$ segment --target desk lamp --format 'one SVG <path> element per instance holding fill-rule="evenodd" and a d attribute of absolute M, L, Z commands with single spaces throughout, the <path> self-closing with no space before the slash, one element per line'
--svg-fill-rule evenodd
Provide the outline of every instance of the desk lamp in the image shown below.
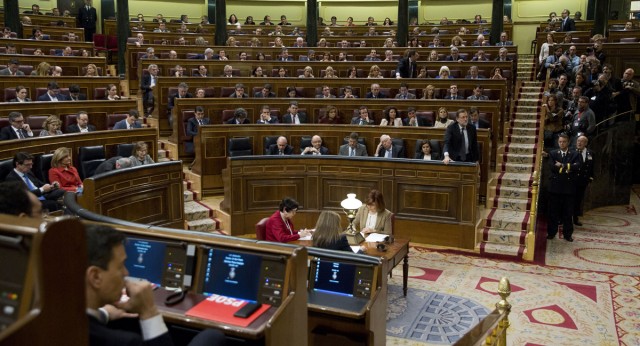
<path fill-rule="evenodd" d="M 364 241 L 364 238 L 361 233 L 354 229 L 353 224 L 358 209 L 362 206 L 362 202 L 356 198 L 356 194 L 352 193 L 348 193 L 346 199 L 341 202 L 341 205 L 349 221 L 349 225 L 347 229 L 344 233 L 345 234 L 350 245 L 358 245 Z"/>

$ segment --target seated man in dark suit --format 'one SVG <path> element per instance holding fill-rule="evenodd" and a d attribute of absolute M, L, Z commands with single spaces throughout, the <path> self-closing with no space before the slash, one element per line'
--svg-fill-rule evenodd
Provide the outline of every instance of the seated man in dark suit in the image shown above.
<path fill-rule="evenodd" d="M 484 95 L 483 94 L 483 90 L 484 90 L 482 86 L 478 84 L 478 85 L 475 86 L 473 90 L 473 94 L 468 97 L 467 96 L 467 100 L 476 100 L 474 101 L 483 100 L 488 100 L 488 96 Z"/>
<path fill-rule="evenodd" d="M 83 93 L 80 92 L 80 86 L 77 84 L 73 84 L 69 86 L 69 94 L 70 92 L 69 100 L 72 101 L 86 101 L 87 99 L 87 95 Z"/>
<path fill-rule="evenodd" d="M 231 98 L 247 98 L 250 96 L 249 95 L 245 93 L 245 88 L 244 84 L 240 83 L 236 83 L 238 84 L 235 84 L 235 92 L 228 96 Z"/>
<path fill-rule="evenodd" d="M 468 126 L 469 116 L 465 109 L 459 109 L 456 114 L 456 118 L 457 122 L 453 123 L 446 128 L 443 151 L 444 155 L 443 163 L 447 164 L 452 161 L 465 162 L 479 162 L 479 154 L 476 127 Z"/>
<path fill-rule="evenodd" d="M 37 101 L 50 101 L 54 102 L 63 101 L 67 101 L 68 99 L 64 94 L 60 94 L 60 89 L 58 85 L 55 81 L 50 81 L 47 86 L 47 92 L 39 97 L 38 97 Z"/>
<path fill-rule="evenodd" d="M 197 106 L 195 109 L 195 116 L 189 119 L 187 124 L 186 135 L 189 136 L 195 136 L 198 134 L 198 130 L 199 126 L 206 125 L 210 125 L 210 119 L 205 117 L 205 112 L 203 106 Z"/>
<path fill-rule="evenodd" d="M 476 128 L 477 129 L 489 129 L 492 125 L 487 121 L 481 118 L 480 119 L 479 113 L 477 108 L 473 107 L 471 107 L 469 111 L 470 115 L 470 125 Z"/>
<path fill-rule="evenodd" d="M 314 97 L 317 98 L 336 98 L 336 96 L 332 94 L 331 93 L 331 88 L 327 85 L 323 85 L 322 90 L 322 94 L 318 94 Z"/>
<path fill-rule="evenodd" d="M 390 136 L 383 134 L 380 138 L 380 142 L 376 150 L 375 157 L 386 158 L 405 158 L 404 148 L 394 145 Z"/>
<path fill-rule="evenodd" d="M 460 62 L 464 61 L 464 58 L 459 54 L 459 50 L 458 47 L 454 47 L 456 46 L 450 48 L 450 55 L 448 55 L 445 59 L 445 61 L 455 61 Z"/>
<path fill-rule="evenodd" d="M 85 272 L 87 313 L 89 321 L 89 345 L 173 345 L 173 340 L 154 301 L 153 285 L 147 281 L 124 280 L 128 273 L 125 263 L 127 255 L 124 245 L 126 240 L 123 234 L 108 226 L 100 225 L 87 225 L 86 230 L 88 266 Z M 200 332 L 188 345 L 225 345 L 224 335 L 220 332 L 208 329 Z M 130 331 L 122 329 L 118 329 L 110 322 L 128 315 L 127 313 L 136 314 L 136 318 L 139 322 L 139 331 Z M 125 302 L 121 301 L 122 292 L 125 287 L 129 299 Z M 130 321 L 124 320 L 122 325 Z"/>
<path fill-rule="evenodd" d="M 78 133 L 91 132 L 96 131 L 95 126 L 88 123 L 89 119 L 87 112 L 82 110 L 77 113 L 76 119 L 76 124 L 69 125 L 67 129 L 67 133 Z"/>
<path fill-rule="evenodd" d="M 36 196 L 28 191 L 24 184 L 16 181 L 7 181 L 0 183 L 0 214 L 7 214 L 21 217 L 40 218 L 42 215 L 42 205 Z"/>
<path fill-rule="evenodd" d="M 272 91 L 272 85 L 268 83 L 263 86 L 263 87 L 261 91 L 255 93 L 254 96 L 256 98 L 275 98 L 276 94 Z"/>
<path fill-rule="evenodd" d="M 427 127 L 434 126 L 428 120 L 422 117 L 417 116 L 415 108 L 411 107 L 410 106 L 407 110 L 407 116 L 403 121 L 403 125 L 406 126 L 411 126 L 415 127 L 422 126 Z"/>
<path fill-rule="evenodd" d="M 24 72 L 19 70 L 19 67 L 20 63 L 18 59 L 14 58 L 12 58 L 8 63 L 7 68 L 0 70 L 0 75 L 9 76 L 24 76 Z"/>
<path fill-rule="evenodd" d="M 348 143 L 340 146 L 339 151 L 339 155 L 344 156 L 368 156 L 367 150 L 365 145 L 358 143 L 359 133 L 353 132 L 349 135 Z"/>
<path fill-rule="evenodd" d="M 261 108 L 260 120 L 259 118 L 256 123 L 259 124 L 275 124 L 279 123 L 278 117 L 271 115 L 270 106 L 268 105 L 263 105 Z"/>
<path fill-rule="evenodd" d="M 512 46 L 513 44 L 513 42 L 508 40 L 508 36 L 506 32 L 502 32 L 500 35 L 500 40 L 497 44 L 496 42 L 496 46 Z"/>
<path fill-rule="evenodd" d="M 234 112 L 234 117 L 230 119 L 225 123 L 228 124 L 250 124 L 249 118 L 248 120 L 247 117 L 247 111 L 243 108 L 237 108 Z"/>
<path fill-rule="evenodd" d="M 137 121 L 139 118 L 139 114 L 137 110 L 131 109 L 128 113 L 127 118 L 119 121 L 114 125 L 113 129 L 116 130 L 125 129 L 142 128 L 141 124 Z"/>
<path fill-rule="evenodd" d="M 458 88 L 456 84 L 452 84 L 451 86 L 450 84 L 449 92 L 446 96 L 445 99 L 456 100 L 460 99 L 464 99 L 464 97 L 458 93 Z"/>
<path fill-rule="evenodd" d="M 291 101 L 288 109 L 288 113 L 284 115 L 283 119 L 283 123 L 290 124 L 303 124 L 307 123 L 307 117 L 306 113 L 302 112 L 298 112 L 298 101 Z"/>
<path fill-rule="evenodd" d="M 33 133 L 31 130 L 29 125 L 24 123 L 24 118 L 22 114 L 16 111 L 9 113 L 8 118 L 10 126 L 3 127 L 0 131 L 0 140 L 23 139 L 33 137 Z"/>
<path fill-rule="evenodd" d="M 289 145 L 287 140 L 286 137 L 281 136 L 277 140 L 276 144 L 272 144 L 269 148 L 268 155 L 292 155 L 293 153 L 293 147 Z"/>
<path fill-rule="evenodd" d="M 366 98 L 387 98 L 387 95 L 380 91 L 380 85 L 377 83 L 373 83 L 370 88 L 371 88 L 371 91 L 366 94 Z"/>
<path fill-rule="evenodd" d="M 374 125 L 376 120 L 369 116 L 368 108 L 365 106 L 361 106 L 359 109 L 359 116 L 353 117 L 351 123 L 353 125 Z"/>
<path fill-rule="evenodd" d="M 478 66 L 477 66 L 474 65 L 469 68 L 469 74 L 464 77 L 467 79 L 486 79 L 486 77 L 484 75 L 480 75 L 479 72 Z"/>
<path fill-rule="evenodd" d="M 328 155 L 329 151 L 327 147 L 322 146 L 322 140 L 320 136 L 316 135 L 314 135 L 311 140 L 311 146 L 304 148 L 304 149 L 301 153 L 301 155 Z"/>
<path fill-rule="evenodd" d="M 127 168 L 132 166 L 132 162 L 130 158 L 118 156 L 114 156 L 106 160 L 99 165 L 94 173 L 94 176 L 103 173 L 118 169 Z"/>
<path fill-rule="evenodd" d="M 192 94 L 188 92 L 189 87 L 187 83 L 181 82 L 178 86 L 178 92 L 169 96 L 168 104 L 167 109 L 168 120 L 170 125 L 173 123 L 173 119 L 172 110 L 175 106 L 175 99 L 178 98 L 180 99 L 185 98 L 193 98 Z"/>
<path fill-rule="evenodd" d="M 31 171 L 34 157 L 30 154 L 26 152 L 19 152 L 14 155 L 13 162 L 14 169 L 9 173 L 5 179 L 5 181 L 18 181 L 24 183 L 28 190 L 32 193 L 36 195 L 42 204 L 42 208 L 51 211 L 56 211 L 60 209 L 57 200 L 63 196 L 65 192 L 63 189 L 59 189 L 57 185 L 60 185 L 56 182 L 52 182 L 52 184 L 46 184 L 37 178 Z"/>

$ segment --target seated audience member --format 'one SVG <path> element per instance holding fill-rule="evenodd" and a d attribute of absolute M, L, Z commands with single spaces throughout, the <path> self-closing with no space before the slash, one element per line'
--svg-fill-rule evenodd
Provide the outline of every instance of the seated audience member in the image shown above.
<path fill-rule="evenodd" d="M 203 106 L 197 106 L 194 113 L 194 117 L 190 118 L 187 124 L 186 134 L 189 136 L 195 136 L 198 134 L 198 130 L 199 126 L 206 125 L 210 123 L 210 118 L 205 118 L 205 114 Z"/>
<path fill-rule="evenodd" d="M 402 121 L 402 120 L 396 107 L 394 106 L 388 106 L 384 111 L 384 118 L 380 121 L 380 126 L 390 126 L 401 127 L 403 126 Z"/>
<path fill-rule="evenodd" d="M 325 124 L 342 124 L 342 120 L 340 116 L 336 107 L 334 106 L 328 106 L 324 115 L 323 115 L 318 119 L 318 123 Z"/>
<path fill-rule="evenodd" d="M 268 151 L 268 155 L 292 155 L 293 153 L 293 147 L 289 145 L 287 140 L 286 137 L 281 136 L 277 139 L 276 144 L 271 144 Z"/>
<path fill-rule="evenodd" d="M 415 108 L 411 107 L 410 106 L 407 110 L 407 118 L 403 119 L 403 125 L 406 126 L 418 127 L 419 126 L 432 126 L 432 124 L 426 119 L 422 117 L 417 116 Z"/>
<path fill-rule="evenodd" d="M 488 96 L 484 95 L 483 94 L 483 90 L 484 90 L 482 86 L 478 84 L 478 85 L 475 86 L 473 90 L 473 94 L 468 97 L 467 96 L 467 100 L 488 100 Z"/>
<path fill-rule="evenodd" d="M 493 61 L 499 61 L 501 62 L 510 61 L 514 60 L 512 58 L 508 57 L 508 52 L 507 48 L 501 47 L 498 52 L 498 57 Z"/>
<path fill-rule="evenodd" d="M 353 66 L 349 68 L 348 73 L 348 78 L 358 78 L 357 72 L 357 68 L 354 66 Z"/>
<path fill-rule="evenodd" d="M 365 57 L 364 61 L 372 61 L 377 62 L 382 60 L 377 56 L 377 53 L 375 49 L 371 49 L 370 54 L 369 54 Z"/>
<path fill-rule="evenodd" d="M 31 76 L 40 76 L 44 77 L 52 75 L 51 74 L 51 65 L 48 63 L 43 61 L 38 64 L 35 70 L 31 72 Z"/>
<path fill-rule="evenodd" d="M 353 94 L 353 90 L 351 86 L 345 86 L 344 89 L 344 94 L 339 97 L 342 98 L 357 98 L 359 97 Z"/>
<path fill-rule="evenodd" d="M 21 85 L 20 85 L 16 87 L 16 98 L 9 100 L 9 102 L 31 102 L 31 100 L 28 96 L 27 98 L 28 92 L 27 88 Z"/>
<path fill-rule="evenodd" d="M 263 78 L 268 76 L 264 74 L 263 69 L 261 66 L 257 66 L 252 70 L 251 77 Z"/>
<path fill-rule="evenodd" d="M 289 55 L 288 50 L 287 48 L 283 48 L 281 51 L 281 53 L 279 57 L 278 55 L 277 61 L 293 61 L 293 57 Z"/>
<path fill-rule="evenodd" d="M 377 190 L 371 190 L 364 202 L 364 205 L 360 207 L 356 215 L 353 225 L 356 230 L 360 230 L 363 234 L 375 233 L 392 234 L 391 212 L 386 208 L 383 196 L 381 192 Z"/>
<path fill-rule="evenodd" d="M 147 164 L 151 164 L 155 163 L 154 161 L 148 153 L 148 146 L 144 141 L 134 142 L 133 154 L 129 158 L 131 161 L 133 167 Z"/>
<path fill-rule="evenodd" d="M 137 345 L 173 345 L 172 337 L 154 301 L 154 286 L 147 281 L 124 280 L 128 273 L 125 265 L 126 253 L 124 245 L 126 241 L 125 236 L 109 226 L 101 225 L 88 225 L 85 229 L 88 259 L 88 265 L 85 271 L 86 311 L 89 321 L 89 345 L 112 345 L 116 344 Z M 225 337 L 221 332 L 209 329 L 205 329 L 197 334 L 190 342 L 189 346 L 199 346 L 203 345 L 218 346 L 225 344 Z M 115 328 L 114 324 L 106 323 L 120 318 L 127 319 L 138 319 L 140 328 L 135 331 Z M 125 301 L 120 299 L 125 288 L 129 299 Z M 130 324 L 125 322 L 118 325 L 124 326 Z"/>
<path fill-rule="evenodd" d="M 313 74 L 313 70 L 312 67 L 308 66 L 306 66 L 303 71 L 303 74 L 302 74 L 297 77 L 302 78 L 315 78 Z"/>
<path fill-rule="evenodd" d="M 366 98 L 387 98 L 388 96 L 382 92 L 380 90 L 380 85 L 377 83 L 373 83 L 370 88 L 371 90 L 366 94 Z"/>
<path fill-rule="evenodd" d="M 221 76 L 221 77 L 226 78 L 233 78 L 233 67 L 230 65 L 225 65 L 223 69 L 223 73 Z"/>
<path fill-rule="evenodd" d="M 236 83 L 238 84 L 235 84 L 235 92 L 228 96 L 231 98 L 247 98 L 250 96 L 249 95 L 245 93 L 245 88 L 244 84 L 240 83 Z"/>
<path fill-rule="evenodd" d="M 491 124 L 487 121 L 481 118 L 480 118 L 478 109 L 475 107 L 471 107 L 469 111 L 470 119 L 470 125 L 475 127 L 477 129 L 487 129 L 491 128 Z"/>
<path fill-rule="evenodd" d="M 235 109 L 233 118 L 229 119 L 226 123 L 227 124 L 235 125 L 246 124 L 250 124 L 249 118 L 248 120 L 247 117 L 247 111 L 243 108 L 240 107 Z"/>
<path fill-rule="evenodd" d="M 503 73 L 501 68 L 500 67 L 496 67 L 492 70 L 491 77 L 489 78 L 493 79 L 502 80 L 507 79 L 503 77 Z"/>
<path fill-rule="evenodd" d="M 89 64 L 86 66 L 86 70 L 85 77 L 98 77 L 100 76 L 99 73 L 97 66 L 94 64 Z"/>
<path fill-rule="evenodd" d="M 295 230 L 292 220 L 294 216 L 295 216 L 299 206 L 298 202 L 289 197 L 285 197 L 279 204 L 279 210 L 275 212 L 269 218 L 266 223 L 266 240 L 271 241 L 284 243 L 300 239 L 302 237 L 306 237 L 312 233 L 308 229 Z"/>
<path fill-rule="evenodd" d="M 263 105 L 261 108 L 261 112 L 260 117 L 257 121 L 257 124 L 275 124 L 279 123 L 279 121 L 277 117 L 271 115 L 270 106 L 268 105 Z"/>
<path fill-rule="evenodd" d="M 287 86 L 286 92 L 287 98 L 298 98 L 296 88 L 292 86 L 288 87 Z"/>
<path fill-rule="evenodd" d="M 369 116 L 369 112 L 367 107 L 362 105 L 359 109 L 359 116 L 353 117 L 351 123 L 353 125 L 375 125 L 375 120 L 371 117 Z"/>
<path fill-rule="evenodd" d="M 378 79 L 383 78 L 385 77 L 382 75 L 380 67 L 377 65 L 372 65 L 370 68 L 369 74 L 368 74 L 367 78 L 371 79 L 374 78 Z"/>
<path fill-rule="evenodd" d="M 333 250 L 352 251 L 350 246 L 346 237 L 342 232 L 341 221 L 339 214 L 333 211 L 326 211 L 322 211 L 316 223 L 313 234 L 313 241 L 312 245 L 315 247 L 324 248 Z"/>
<path fill-rule="evenodd" d="M 450 75 L 450 68 L 449 70 L 448 66 L 442 66 L 439 71 L 439 73 L 436 79 L 453 79 L 454 77 Z"/>
<path fill-rule="evenodd" d="M 52 211 L 56 211 L 60 209 L 60 207 L 56 200 L 62 197 L 65 191 L 58 188 L 56 180 L 50 184 L 46 184 L 35 177 L 31 170 L 33 166 L 34 157 L 30 154 L 26 152 L 19 152 L 14 155 L 13 162 L 14 169 L 10 171 L 4 181 L 17 181 L 25 184 L 25 185 L 30 192 L 36 195 L 41 202 L 43 208 Z"/>
<path fill-rule="evenodd" d="M 167 113 L 169 117 L 169 123 L 172 124 L 172 111 L 175 106 L 175 99 L 193 98 L 192 94 L 188 92 L 189 87 L 187 83 L 182 82 L 178 84 L 178 88 L 177 92 L 169 97 L 167 109 Z"/>
<path fill-rule="evenodd" d="M 498 43 L 496 43 L 496 46 L 512 46 L 513 44 L 513 42 L 508 40 L 508 36 L 506 32 L 502 32 L 500 35 L 500 39 Z"/>
<path fill-rule="evenodd" d="M 472 59 L 472 61 L 476 61 L 485 62 L 489 61 L 488 57 L 486 55 L 484 50 L 478 50 L 477 52 Z"/>
<path fill-rule="evenodd" d="M 322 140 L 320 136 L 316 135 L 313 135 L 311 141 L 311 146 L 304 148 L 304 149 L 301 153 L 301 155 L 328 155 L 329 151 L 327 147 L 322 146 Z"/>
<path fill-rule="evenodd" d="M 62 72 L 63 72 L 61 67 L 59 66 L 52 66 L 51 71 L 51 76 L 54 77 L 58 77 L 62 76 Z"/>
<path fill-rule="evenodd" d="M 380 138 L 380 142 L 378 145 L 374 156 L 377 157 L 390 159 L 391 158 L 404 158 L 405 156 L 404 152 L 404 148 L 394 145 L 390 136 L 383 134 Z"/>
<path fill-rule="evenodd" d="M 199 64 L 198 69 L 193 75 L 193 77 L 208 77 L 208 71 L 205 65 L 200 65 Z"/>
<path fill-rule="evenodd" d="M 29 192 L 24 184 L 17 181 L 6 181 L 0 183 L 0 214 L 6 214 L 20 217 L 39 218 L 42 216 L 42 205 L 35 194 Z"/>
<path fill-rule="evenodd" d="M 140 58 L 145 59 L 158 59 L 158 56 L 155 55 L 155 49 L 152 47 L 148 47 L 146 50 L 146 54 L 145 54 Z"/>
<path fill-rule="evenodd" d="M 454 120 L 448 118 L 448 110 L 444 107 L 440 107 L 438 110 L 438 114 L 437 119 L 434 123 L 434 128 L 446 128 L 450 125 L 454 123 Z"/>
<path fill-rule="evenodd" d="M 340 146 L 339 151 L 339 155 L 344 156 L 368 156 L 367 150 L 365 145 L 358 143 L 359 134 L 353 131 L 349 136 L 348 143 Z"/>
<path fill-rule="evenodd" d="M 450 55 L 448 55 L 445 59 L 445 61 L 461 62 L 465 60 L 464 59 L 459 53 L 459 51 L 458 47 L 451 47 L 450 50 Z"/>
<path fill-rule="evenodd" d="M 85 101 L 88 99 L 87 98 L 86 94 L 80 92 L 80 86 L 77 84 L 73 84 L 69 86 L 69 101 Z"/>
<path fill-rule="evenodd" d="M 477 163 L 479 159 L 478 145 L 476 128 L 472 126 L 467 126 L 469 120 L 467 111 L 464 109 L 459 109 L 456 113 L 456 123 L 448 127 L 445 132 L 444 145 L 443 151 L 444 155 L 443 163 L 447 164 L 452 161 L 459 162 Z"/>
<path fill-rule="evenodd" d="M 398 93 L 395 98 L 398 99 L 416 99 L 416 98 L 415 94 L 409 92 L 407 84 L 403 82 L 404 83 L 401 83 L 399 92 Z"/>
<path fill-rule="evenodd" d="M 426 140 L 422 140 L 420 145 L 419 146 L 419 150 L 421 151 L 416 152 L 415 157 L 413 158 L 420 160 L 441 160 L 439 153 L 435 152 L 433 152 L 430 143 L 428 139 L 424 139 Z"/>
<path fill-rule="evenodd" d="M 331 93 L 331 89 L 328 85 L 324 85 L 322 88 L 322 93 L 315 96 L 317 98 L 335 98 L 336 96 L 332 94 Z"/>
<path fill-rule="evenodd" d="M 204 89 L 205 88 L 198 88 L 196 89 L 195 98 L 204 98 L 206 97 L 206 93 Z"/>
<path fill-rule="evenodd" d="M 14 111 L 9 113 L 8 120 L 11 126 L 6 126 L 0 129 L 0 140 L 23 139 L 33 137 L 33 133 L 28 123 L 26 125 L 23 115 L 19 112 Z"/>
<path fill-rule="evenodd" d="M 460 94 L 457 92 L 459 91 L 457 86 L 456 84 L 452 84 L 451 86 L 450 84 L 449 92 L 445 97 L 445 99 L 456 100 L 460 100 L 465 98 Z"/>
<path fill-rule="evenodd" d="M 176 77 L 180 78 L 185 77 L 184 73 L 185 69 L 180 65 L 175 65 L 174 70 L 174 77 Z"/>
<path fill-rule="evenodd" d="M 45 119 L 42 125 L 42 129 L 39 135 L 40 137 L 51 136 L 61 135 L 63 134 L 60 128 L 62 123 L 57 115 L 51 115 Z"/>
<path fill-rule="evenodd" d="M 298 101 L 291 101 L 288 109 L 288 113 L 284 115 L 283 119 L 283 123 L 288 124 L 303 124 L 307 123 L 307 114 L 303 112 L 299 112 Z"/>
<path fill-rule="evenodd" d="M 485 79 L 487 78 L 483 75 L 479 75 L 478 67 L 474 65 L 469 68 L 469 74 L 464 78 L 468 79 Z"/>
<path fill-rule="evenodd" d="M 48 172 L 49 181 L 57 181 L 61 189 L 72 192 L 81 192 L 83 185 L 77 170 L 76 168 L 72 166 L 72 162 L 70 149 L 66 148 L 57 148 L 54 153 L 51 162 L 51 167 Z"/>
<path fill-rule="evenodd" d="M 60 94 L 60 89 L 58 85 L 55 81 L 50 81 L 47 86 L 47 92 L 39 97 L 36 101 L 50 101 L 55 102 L 62 101 L 66 101 L 68 100 L 66 96 L 64 94 Z"/>
<path fill-rule="evenodd" d="M 97 131 L 96 130 L 95 126 L 88 123 L 89 120 L 88 113 L 82 110 L 77 113 L 76 120 L 76 124 L 69 125 L 67 129 L 67 133 L 81 133 Z"/>
<path fill-rule="evenodd" d="M 435 87 L 433 85 L 429 84 L 423 90 L 423 95 L 421 99 L 437 99 L 435 91 Z"/>
<path fill-rule="evenodd" d="M 108 84 L 106 89 L 107 91 L 107 95 L 105 96 L 105 100 L 115 101 L 116 100 L 120 100 L 120 96 L 118 94 L 118 90 L 116 85 L 114 84 Z"/>
<path fill-rule="evenodd" d="M 268 83 L 263 86 L 262 90 L 257 92 L 254 94 L 254 98 L 275 98 L 276 94 L 272 91 L 272 85 Z"/>
<path fill-rule="evenodd" d="M 139 114 L 137 110 L 131 109 L 128 113 L 126 118 L 115 123 L 113 130 L 127 129 L 142 128 L 142 126 L 138 121 L 139 118 Z"/>
<path fill-rule="evenodd" d="M 335 74 L 335 70 L 330 66 L 329 66 L 325 68 L 325 74 L 324 78 L 337 78 L 339 77 Z"/>

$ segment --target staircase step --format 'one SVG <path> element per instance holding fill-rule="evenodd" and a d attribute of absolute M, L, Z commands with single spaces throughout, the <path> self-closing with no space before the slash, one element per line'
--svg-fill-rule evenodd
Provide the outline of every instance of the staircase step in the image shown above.
<path fill-rule="evenodd" d="M 527 188 L 531 185 L 532 179 L 532 174 L 528 173 L 514 173 L 504 172 L 498 174 L 494 177 L 491 178 L 489 182 L 490 186 L 503 186 L 516 187 Z"/>
<path fill-rule="evenodd" d="M 518 154 L 512 153 L 504 153 L 497 155 L 496 162 L 498 166 L 507 163 L 512 163 L 529 164 L 533 165 L 535 157 L 531 155 Z"/>
<path fill-rule="evenodd" d="M 194 200 L 194 194 L 193 192 L 188 190 L 184 190 L 183 193 L 184 198 L 184 202 L 189 202 Z"/>
<path fill-rule="evenodd" d="M 214 220 L 210 218 L 204 218 L 206 219 L 201 219 L 187 222 L 187 228 L 190 230 L 210 233 L 211 232 L 217 231 L 217 222 Z"/>
<path fill-rule="evenodd" d="M 519 211 L 493 208 L 487 217 L 481 221 L 481 227 L 485 227 L 499 230 L 514 231 L 526 231 L 529 220 L 530 214 L 528 211 Z"/>
<path fill-rule="evenodd" d="M 527 232 L 523 231 L 510 231 L 494 229 L 486 227 L 482 229 L 482 240 L 492 243 L 504 244 L 519 245 L 524 245 L 525 243 Z"/>
<path fill-rule="evenodd" d="M 510 125 L 511 126 L 516 126 L 526 128 L 537 128 L 539 121 L 536 119 L 518 119 L 517 121 L 515 120 L 511 120 Z"/>
<path fill-rule="evenodd" d="M 525 144 L 509 143 L 502 147 L 497 148 L 500 150 L 500 148 L 504 148 L 504 153 L 512 153 L 528 155 L 534 155 L 537 149 L 535 145 L 531 144 Z"/>
<path fill-rule="evenodd" d="M 480 244 L 480 254 L 489 254 L 498 255 L 506 257 L 512 257 L 516 259 L 522 259 L 522 258 L 526 252 L 526 248 L 521 245 L 516 245 L 504 244 L 484 242 Z"/>
<path fill-rule="evenodd" d="M 184 202 L 185 220 L 192 221 L 200 219 L 204 219 L 213 216 L 213 211 L 210 209 L 202 205 L 195 201 Z"/>
<path fill-rule="evenodd" d="M 507 144 L 508 143 L 523 144 L 528 144 L 535 145 L 537 142 L 537 136 L 533 135 L 508 135 L 506 139 Z"/>
<path fill-rule="evenodd" d="M 530 209 L 531 203 L 531 199 L 525 199 L 502 197 L 494 197 L 488 205 L 498 209 L 504 210 L 521 211 L 526 211 Z"/>
<path fill-rule="evenodd" d="M 497 187 L 493 189 L 492 193 L 489 197 L 493 197 L 498 196 L 502 198 L 529 199 L 531 198 L 531 193 L 528 187 L 507 186 L 503 186 Z"/>
<path fill-rule="evenodd" d="M 514 163 L 506 162 L 508 163 L 504 163 L 500 166 L 499 166 L 502 172 L 515 173 L 532 173 L 534 167 L 532 163 L 528 164 Z"/>

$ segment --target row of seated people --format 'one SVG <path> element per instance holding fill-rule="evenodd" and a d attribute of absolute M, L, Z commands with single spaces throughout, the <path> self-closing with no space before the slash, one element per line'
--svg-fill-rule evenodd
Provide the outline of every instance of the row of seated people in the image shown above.
<path fill-rule="evenodd" d="M 106 121 L 97 123 L 105 125 L 95 125 L 90 123 L 90 119 L 98 115 L 90 115 L 87 111 L 81 111 L 71 114 L 53 115 L 49 114 L 27 115 L 26 116 L 19 112 L 11 112 L 7 118 L 0 118 L 0 140 L 25 139 L 33 137 L 50 136 L 98 131 L 116 129 L 114 130 L 137 128 L 142 128 L 143 126 L 139 121 L 140 117 L 136 110 L 131 110 L 126 113 L 116 113 L 106 114 Z"/>
<path fill-rule="evenodd" d="M 12 44 L 8 44 L 3 47 L 0 47 L 0 54 L 12 55 L 15 54 L 31 55 L 40 56 L 68 56 L 89 57 L 93 56 L 93 51 L 86 49 L 74 49 L 70 47 L 56 48 L 45 49 L 41 48 L 37 48 L 25 47 L 21 49 L 19 54 L 16 46 Z"/>
<path fill-rule="evenodd" d="M 11 59 L 7 65 L 0 65 L 0 75 L 13 76 L 50 76 L 54 77 L 65 76 L 75 76 L 98 77 L 103 76 L 103 68 L 99 67 L 94 64 L 89 64 L 86 66 L 62 66 L 52 65 L 47 62 L 42 62 L 36 66 L 21 64 L 19 60 L 15 59 Z M 56 61 L 53 57 L 52 60 Z"/>
<path fill-rule="evenodd" d="M 87 96 L 86 91 L 77 84 L 73 84 L 66 88 L 60 88 L 56 82 L 49 82 L 46 88 L 36 88 L 35 92 L 24 86 L 19 85 L 14 88 L 5 88 L 1 96 L 0 102 L 21 102 L 44 101 L 73 101 L 82 101 L 87 100 Z M 109 84 L 105 87 L 94 88 L 94 100 L 118 100 L 125 99 L 119 92 L 116 84 Z"/>
<path fill-rule="evenodd" d="M 453 81 L 448 88 L 437 88 L 429 84 L 422 89 L 408 88 L 405 83 L 401 83 L 400 88 L 393 88 L 381 87 L 379 83 L 374 83 L 364 91 L 357 87 L 346 86 L 337 88 L 326 85 L 314 88 L 307 88 L 291 86 L 279 92 L 272 89 L 268 83 L 261 87 L 254 87 L 250 93 L 243 84 L 238 83 L 233 87 L 221 87 L 219 91 L 213 87 L 197 88 L 195 95 L 188 93 L 188 84 L 180 83 L 178 87 L 169 88 L 169 111 L 172 108 L 176 97 L 183 98 L 225 97 L 238 98 L 273 98 L 277 97 L 294 98 L 380 98 L 407 99 L 446 99 L 459 100 L 463 99 L 476 100 L 498 100 L 500 96 L 500 89 L 484 89 L 480 82 L 472 89 L 459 89 Z"/>

